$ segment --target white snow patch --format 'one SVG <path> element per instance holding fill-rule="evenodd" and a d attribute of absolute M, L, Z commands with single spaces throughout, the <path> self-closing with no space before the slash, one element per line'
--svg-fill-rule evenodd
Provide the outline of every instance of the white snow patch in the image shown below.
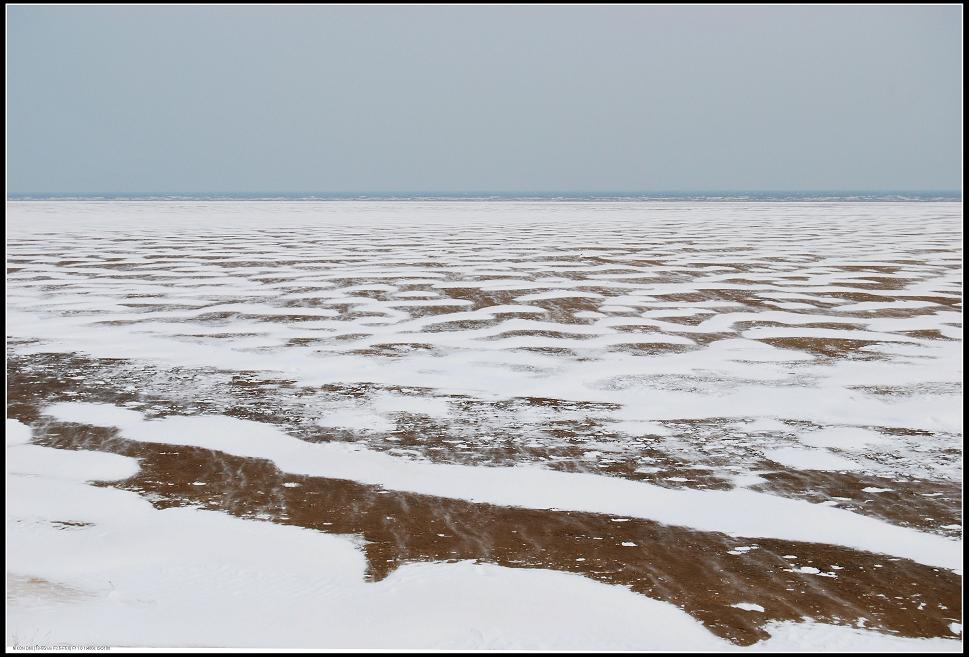
<path fill-rule="evenodd" d="M 70 403 L 57 406 L 57 416 L 58 421 L 103 426 L 123 427 L 141 422 L 143 417 L 142 413 L 110 404 L 98 403 Z"/>
<path fill-rule="evenodd" d="M 659 436 L 672 436 L 673 432 L 660 423 L 644 421 L 628 420 L 630 421 L 619 421 L 610 423 L 605 427 L 610 430 L 636 436 L 652 435 Z"/>
<path fill-rule="evenodd" d="M 799 652 L 818 653 L 861 652 L 882 653 L 905 652 L 923 653 L 940 652 L 961 652 L 961 642 L 953 639 L 933 638 L 914 638 L 902 637 L 854 627 L 830 625 L 809 621 L 803 622 L 770 622 L 763 628 L 772 636 L 768 639 L 755 644 L 748 649 L 755 652 Z"/>
<path fill-rule="evenodd" d="M 397 413 L 402 412 L 425 415 L 435 418 L 446 418 L 451 414 L 447 400 L 442 398 L 409 396 L 385 394 L 379 396 L 373 400 L 373 407 L 379 413 Z"/>
<path fill-rule="evenodd" d="M 113 481 L 126 479 L 137 474 L 139 467 L 135 459 L 115 454 L 91 451 L 81 451 L 57 450 L 35 445 L 19 445 L 6 448 L 6 470 L 8 474 L 37 476 L 84 481 Z"/>
<path fill-rule="evenodd" d="M 878 432 L 856 427 L 827 427 L 799 435 L 799 441 L 803 444 L 814 447 L 826 447 L 850 450 L 860 450 L 870 446 L 876 446 L 889 445 L 891 442 L 889 438 Z"/>
<path fill-rule="evenodd" d="M 384 432 L 392 430 L 396 427 L 395 423 L 382 416 L 363 408 L 344 408 L 334 410 L 325 414 L 316 421 L 317 425 L 326 428 L 335 428 L 359 431 Z"/>
<path fill-rule="evenodd" d="M 865 469 L 862 465 L 823 449 L 806 449 L 794 447 L 784 447 L 765 451 L 764 456 L 770 460 L 795 469 L 814 470 L 854 470 Z"/>
<path fill-rule="evenodd" d="M 556 290 L 552 291 L 536 293 L 516 297 L 514 301 L 525 302 L 547 300 L 569 299 L 574 298 L 601 299 L 605 298 L 602 294 L 569 290 Z"/>
<path fill-rule="evenodd" d="M 758 418 L 741 426 L 746 430 L 750 431 L 779 432 L 790 431 L 792 428 L 782 421 L 770 418 Z"/>
<path fill-rule="evenodd" d="M 31 428 L 17 420 L 7 418 L 5 428 L 5 442 L 7 447 L 29 443 L 31 439 Z"/>
<path fill-rule="evenodd" d="M 729 475 L 729 479 L 734 486 L 740 488 L 749 487 L 763 483 L 769 480 L 754 473 L 748 473 L 744 474 L 735 474 Z"/>

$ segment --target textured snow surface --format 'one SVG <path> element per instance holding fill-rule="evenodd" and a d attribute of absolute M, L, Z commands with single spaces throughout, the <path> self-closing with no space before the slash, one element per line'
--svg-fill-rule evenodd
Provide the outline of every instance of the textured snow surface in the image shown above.
<path fill-rule="evenodd" d="M 588 416 L 623 437 L 665 436 L 662 448 L 699 461 L 720 453 L 748 470 L 771 449 L 798 446 L 832 448 L 858 472 L 960 480 L 961 464 L 948 449 L 961 441 L 961 254 L 952 241 L 960 232 L 961 205 L 953 203 L 389 203 L 8 202 L 8 334 L 20 353 L 76 352 L 99 358 L 125 358 L 172 367 L 248 372 L 309 387 L 363 384 L 423 391 L 403 401 L 364 399 L 357 405 L 308 399 L 303 413 L 313 413 L 320 426 L 375 435 L 388 430 L 399 414 L 412 413 L 454 423 L 444 398 L 486 402 L 540 398 L 589 405 Z M 744 422 L 760 434 L 733 449 L 728 442 L 702 445 L 671 422 Z M 521 426 L 517 413 L 498 409 L 487 415 L 503 426 Z M 527 437 L 549 446 L 549 436 Z"/>
<path fill-rule="evenodd" d="M 600 513 L 746 537 L 834 544 L 961 570 L 960 527 L 913 503 L 895 518 L 879 503 L 946 500 L 946 487 L 962 480 L 962 260 L 960 203 L 403 202 L 11 202 L 7 204 L 7 351 L 41 364 L 50 354 L 82 356 L 102 369 L 66 382 L 82 394 L 39 401 L 40 418 L 115 428 L 128 440 L 200 447 L 273 462 L 283 472 L 352 480 L 394 490 L 507 506 Z M 675 606 L 568 573 L 464 562 L 407 564 L 378 583 L 364 583 L 360 539 L 187 508 L 157 510 L 136 494 L 93 484 L 126 479 L 138 470 L 130 457 L 31 445 L 27 426 L 6 421 L 8 642 L 170 646 L 712 650 L 733 649 Z M 769 624 L 770 638 L 751 650 L 954 651 L 961 645 L 952 639 L 911 639 L 807 622 Z M 108 387 L 109 379 L 146 396 L 128 409 L 87 393 Z M 255 390 L 244 406 L 228 390 L 238 380 Z M 744 614 L 763 617 L 743 596 L 732 603 Z M 808 577 L 839 583 L 837 571 L 817 570 Z M 178 402 L 182 411 L 160 411 L 158 399 Z M 764 485 L 807 481 L 802 491 Z M 828 492 L 847 482 L 861 493 Z"/>
<path fill-rule="evenodd" d="M 352 480 L 398 490 L 511 506 L 620 514 L 703 530 L 725 532 L 733 535 L 828 543 L 910 558 L 921 563 L 955 569 L 962 566 L 961 542 L 899 526 L 843 510 L 736 488 L 730 491 L 673 489 L 607 476 L 552 471 L 529 465 L 502 468 L 426 463 L 380 453 L 343 443 L 308 443 L 292 437 L 270 425 L 225 416 L 171 417 L 146 422 L 136 413 L 107 405 L 66 402 L 46 407 L 43 413 L 61 421 L 120 427 L 123 438 L 146 442 L 196 446 L 240 456 L 272 460 L 282 472 Z"/>
<path fill-rule="evenodd" d="M 26 459 L 22 446 L 7 447 L 6 493 L 7 644 L 60 643 L 123 646 L 201 647 L 205 646 L 470 649 L 728 650 L 733 648 L 675 606 L 573 575 L 545 570 L 510 569 L 468 562 L 407 565 L 377 584 L 363 583 L 365 560 L 354 538 L 247 520 L 190 508 L 157 510 L 134 493 L 86 485 L 93 464 L 84 454 L 39 447 Z M 958 649 L 958 641 L 900 639 L 863 631 L 841 632 L 824 626 L 779 624 L 767 645 L 789 647 L 838 640 L 838 646 L 848 650 L 874 645 L 891 649 Z M 117 466 L 111 454 L 104 456 L 104 477 Z M 23 435 L 27 427 L 8 419 L 6 427 Z"/>

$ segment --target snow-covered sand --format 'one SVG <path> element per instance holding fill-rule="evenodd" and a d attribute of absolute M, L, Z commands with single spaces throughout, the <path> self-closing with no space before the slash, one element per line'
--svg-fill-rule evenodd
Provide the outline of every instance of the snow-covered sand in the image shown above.
<path fill-rule="evenodd" d="M 829 544 L 903 558 L 942 569 L 961 570 L 961 528 L 941 501 L 962 479 L 961 205 L 952 203 L 404 202 L 8 202 L 7 349 L 33 368 L 53 354 L 80 356 L 103 367 L 34 402 L 41 419 L 117 428 L 127 440 L 199 447 L 272 462 L 283 472 L 345 479 L 396 490 L 505 506 L 611 514 L 738 536 Z M 72 643 L 313 647 L 723 649 L 731 646 L 673 605 L 567 573 L 468 563 L 407 564 L 377 584 L 365 584 L 357 539 L 190 509 L 155 510 L 137 494 L 83 483 L 128 478 L 138 466 L 125 456 L 28 445 L 29 428 L 7 422 L 8 589 L 13 590 L 14 641 L 40 643 L 41 626 Z M 905 639 L 845 626 L 767 622 L 771 638 L 753 649 L 950 650 L 954 641 Z M 256 421 L 243 419 L 225 381 L 259 381 Z M 96 391 L 119 381 L 145 398 L 128 404 L 102 403 Z M 219 605 L 231 611 L 202 626 L 192 620 Z M 163 412 L 165 398 L 198 411 Z M 114 636 L 95 635 L 111 617 Z M 859 497 L 825 492 L 846 487 Z"/>
<path fill-rule="evenodd" d="M 591 474 L 555 472 L 532 466 L 505 468 L 424 463 L 337 443 L 312 444 L 291 437 L 272 426 L 241 419 L 220 416 L 174 417 L 144 422 L 139 413 L 114 406 L 66 402 L 44 408 L 43 413 L 61 421 L 120 428 L 123 438 L 145 442 L 195 446 L 243 457 L 269 459 L 284 473 L 347 479 L 392 489 L 508 506 L 606 513 L 656 520 L 663 523 L 740 536 L 827 543 L 909 558 L 921 563 L 953 569 L 962 567 L 961 542 L 912 530 L 831 507 L 754 492 L 740 488 L 727 491 L 676 490 L 618 478 Z M 820 459 L 801 456 L 806 450 L 794 448 L 798 458 L 785 454 L 796 465 L 818 469 L 837 469 L 828 460 L 841 458 L 827 453 Z"/>
<path fill-rule="evenodd" d="M 128 474 L 118 470 L 115 455 L 68 452 L 49 448 L 7 445 L 7 645 L 53 644 L 190 647 L 281 647 L 473 649 L 719 650 L 734 649 L 677 607 L 570 574 L 542 570 L 512 569 L 470 562 L 408 565 L 378 584 L 363 583 L 364 559 L 354 538 L 235 518 L 189 507 L 159 511 L 133 493 L 89 486 L 85 480 L 108 480 Z M 753 649 L 877 648 L 896 651 L 959 650 L 959 641 L 940 639 L 906 639 L 848 628 L 786 623 L 772 629 L 772 638 Z M 26 437 L 30 429 L 15 421 L 7 420 L 7 434 Z M 90 455 L 104 459 L 98 471 Z"/>

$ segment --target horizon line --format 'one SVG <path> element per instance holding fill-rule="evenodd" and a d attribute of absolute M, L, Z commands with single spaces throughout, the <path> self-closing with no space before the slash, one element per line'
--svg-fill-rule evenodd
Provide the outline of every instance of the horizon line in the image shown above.
<path fill-rule="evenodd" d="M 576 191 L 564 190 L 519 191 L 515 190 L 415 191 L 392 190 L 368 191 L 201 191 L 76 192 L 70 191 L 48 192 L 7 192 L 5 200 L 108 199 L 152 199 L 239 199 L 262 200 L 276 199 L 311 200 L 317 199 L 350 200 L 379 199 L 531 199 L 553 198 L 564 199 L 643 199 L 764 198 L 771 199 L 794 198 L 872 199 L 883 198 L 905 198 L 924 199 L 929 198 L 962 199 L 962 189 L 906 189 L 884 190 L 845 189 L 831 190 L 709 190 L 659 190 L 655 191 L 603 190 Z"/>

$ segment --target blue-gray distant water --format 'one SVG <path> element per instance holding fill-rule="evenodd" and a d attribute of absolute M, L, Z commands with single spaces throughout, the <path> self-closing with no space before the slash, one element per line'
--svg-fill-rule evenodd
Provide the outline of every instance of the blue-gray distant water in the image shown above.
<path fill-rule="evenodd" d="M 962 191 L 914 191 L 880 192 L 861 191 L 855 192 L 836 191 L 784 192 L 708 192 L 591 192 L 585 193 L 563 192 L 470 192 L 466 193 L 444 192 L 314 193 L 310 192 L 210 193 L 105 193 L 98 194 L 56 193 L 12 193 L 7 195 L 7 201 L 41 200 L 61 200 L 200 201 L 361 201 L 368 200 L 391 201 L 428 201 L 432 200 L 455 201 L 530 201 L 535 200 L 558 201 L 712 201 L 815 202 L 899 202 L 962 201 Z"/>

